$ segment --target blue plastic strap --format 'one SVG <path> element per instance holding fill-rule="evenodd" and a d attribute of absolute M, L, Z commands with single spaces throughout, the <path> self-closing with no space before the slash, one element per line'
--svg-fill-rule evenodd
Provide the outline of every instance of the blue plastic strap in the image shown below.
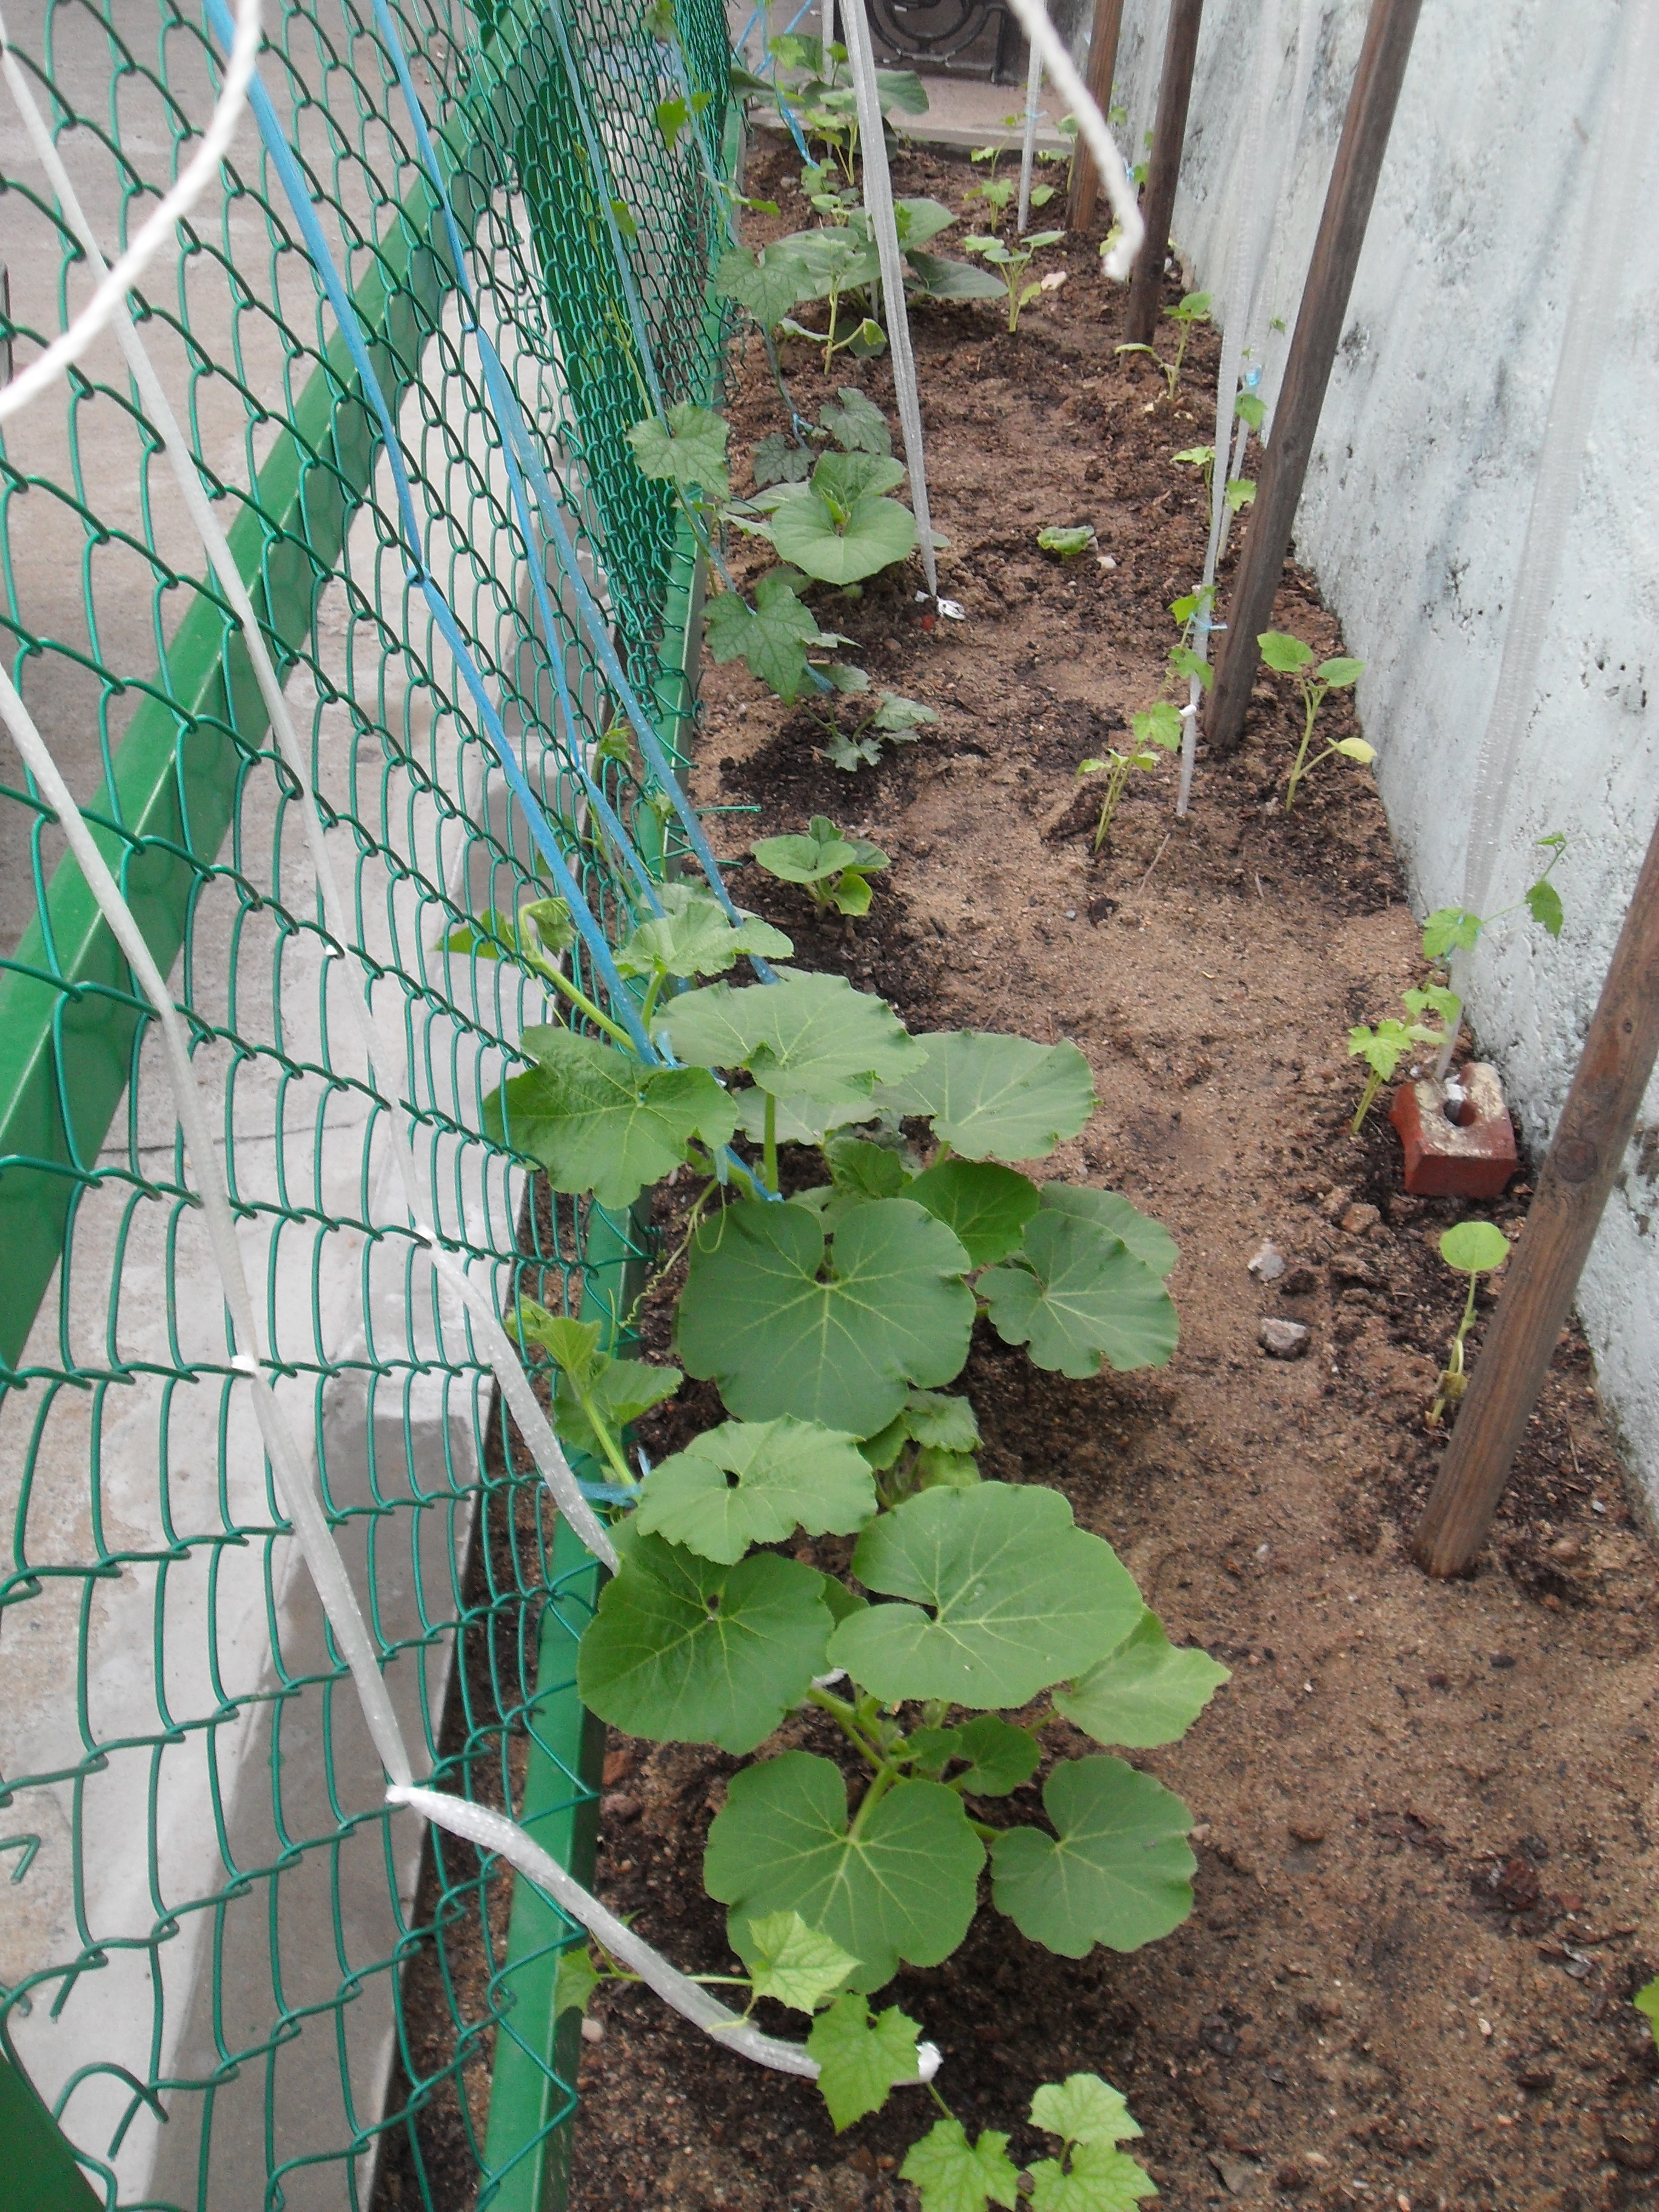
<path fill-rule="evenodd" d="M 268 154 L 275 167 L 365 392 L 380 423 L 411 565 L 411 580 L 418 584 L 484 721 L 486 734 L 526 820 L 532 840 L 547 864 L 620 1016 L 644 1059 L 654 1062 L 661 1059 L 639 1021 L 635 1002 L 615 967 L 608 943 L 571 875 L 540 805 L 522 772 L 464 636 L 440 589 L 427 572 L 411 489 L 395 426 L 373 365 L 353 304 L 315 212 L 295 157 L 283 134 L 274 107 L 256 70 L 247 93 Z M 228 52 L 234 35 L 224 0 L 205 0 L 214 34 Z"/>
<path fill-rule="evenodd" d="M 563 574 L 571 587 L 583 625 L 607 678 L 620 700 L 647 764 L 672 802 L 711 890 L 734 925 L 739 918 L 700 822 L 674 771 L 658 733 L 623 672 L 603 615 L 582 574 L 555 493 L 523 416 L 518 398 L 493 344 L 473 313 L 471 326 L 482 361 L 487 392 L 508 461 L 511 448 L 533 489 Z M 376 18 L 398 76 L 423 164 L 441 210 L 458 279 L 470 306 L 474 304 L 465 250 L 433 141 L 414 88 L 404 50 L 385 0 L 376 0 Z M 750 955 L 750 965 L 763 981 L 774 981 L 773 970 L 761 957 Z"/>

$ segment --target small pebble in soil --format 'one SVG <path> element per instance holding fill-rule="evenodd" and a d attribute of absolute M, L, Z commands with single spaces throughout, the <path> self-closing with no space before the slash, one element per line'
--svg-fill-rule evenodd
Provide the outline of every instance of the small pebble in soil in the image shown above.
<path fill-rule="evenodd" d="M 1289 1833 L 1297 1843 L 1310 1846 L 1321 1844 L 1326 1839 L 1326 1828 L 1318 1822 L 1305 1819 L 1297 1819 L 1287 1823 Z"/>
<path fill-rule="evenodd" d="M 1344 1232 L 1352 1235 L 1362 1235 L 1378 1224 L 1381 1218 L 1379 1209 L 1374 1205 L 1361 1203 L 1349 1206 L 1341 1215 L 1340 1225 Z"/>
<path fill-rule="evenodd" d="M 1247 1263 L 1248 1271 L 1265 1283 L 1276 1280 L 1285 1274 L 1286 1264 L 1283 1255 L 1271 1241 L 1265 1241 Z"/>
<path fill-rule="evenodd" d="M 1309 1348 L 1311 1333 L 1308 1325 L 1267 1316 L 1261 1321 L 1258 1333 L 1261 1344 L 1269 1357 L 1289 1360 L 1303 1356 Z"/>

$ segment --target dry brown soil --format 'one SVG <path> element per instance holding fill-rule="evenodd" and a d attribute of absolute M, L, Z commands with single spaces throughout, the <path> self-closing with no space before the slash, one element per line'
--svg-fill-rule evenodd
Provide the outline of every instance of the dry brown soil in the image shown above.
<path fill-rule="evenodd" d="M 1073 2069 L 1097 2069 L 1128 2094 L 1164 2203 L 1176 2211 L 1224 2202 L 1528 2212 L 1650 2203 L 1657 2155 L 1653 2048 L 1628 1999 L 1656 1952 L 1653 1778 L 1655 1577 L 1577 1334 L 1565 1339 L 1492 1544 L 1468 1583 L 1428 1583 L 1406 1549 L 1440 1449 L 1423 1416 L 1460 1300 L 1431 1242 L 1458 1209 L 1402 1195 L 1397 1143 L 1380 1113 L 1356 1142 L 1347 1025 L 1388 1012 L 1419 972 L 1415 928 L 1370 776 L 1333 763 L 1287 822 L 1279 806 L 1294 724 L 1290 698 L 1264 682 L 1237 757 L 1201 763 L 1191 819 L 1174 822 L 1170 774 L 1145 776 L 1097 860 L 1074 802 L 1074 769 L 1158 693 L 1170 597 L 1196 578 L 1204 542 L 1196 484 L 1170 455 L 1208 438 L 1216 347 L 1200 337 L 1173 406 L 1151 367 L 1114 356 L 1118 320 L 1090 244 L 1071 238 L 1042 265 L 1070 273 L 1010 340 L 988 307 L 922 307 L 915 319 L 944 583 L 968 619 L 923 628 L 908 574 L 824 609 L 879 682 L 938 707 L 939 728 L 850 778 L 821 762 L 811 720 L 763 696 L 740 668 L 708 671 L 697 796 L 728 854 L 826 811 L 892 854 L 870 917 L 853 929 L 814 926 L 800 898 L 750 869 L 733 877 L 740 897 L 796 933 L 799 958 L 885 994 L 913 1026 L 972 1025 L 1077 1041 L 1094 1066 L 1100 1111 L 1048 1171 L 1122 1188 L 1176 1234 L 1182 1348 L 1163 1373 L 1079 1384 L 1042 1373 L 981 1331 L 963 1380 L 988 1437 L 987 1473 L 1062 1486 L 1083 1523 L 1114 1541 L 1177 1639 L 1201 1641 L 1234 1675 L 1183 1744 L 1139 1758 L 1194 1808 L 1200 1864 L 1192 1918 L 1146 1952 L 1059 1960 L 988 1911 L 954 1961 L 893 1985 L 947 2055 L 939 2086 L 969 2124 L 1011 2129 L 1023 2160 L 1044 2148 L 1022 2119 L 1033 2087 Z M 807 2086 L 744 2068 L 631 1990 L 601 1996 L 581 2075 L 578 2210 L 912 2207 L 894 2167 L 928 2116 L 915 2094 L 838 2138 Z M 733 1761 L 611 1739 L 600 1888 L 689 1967 L 726 1967 L 721 1916 L 701 1894 L 700 1849 Z M 734 453 L 778 423 L 776 401 L 755 349 L 734 369 Z M 1330 651 L 1340 641 L 1307 578 L 1290 574 L 1274 620 Z M 969 170 L 920 152 L 900 161 L 897 187 L 961 202 Z M 1041 556 L 1037 527 L 1080 520 L 1115 566 Z M 1256 1342 L 1265 1312 L 1310 1325 L 1309 1357 L 1270 1360 Z M 784 161 L 765 155 L 751 185 L 784 203 L 783 228 L 807 221 Z M 658 1448 L 719 1414 L 693 1391 L 657 1427 Z M 1246 1269 L 1265 1237 L 1291 1263 L 1267 1291 Z M 884 362 L 836 371 L 891 409 Z M 798 347 L 795 386 L 812 412 L 830 391 Z M 1490 1212 L 1513 1225 L 1529 1195 L 1524 1179 Z"/>

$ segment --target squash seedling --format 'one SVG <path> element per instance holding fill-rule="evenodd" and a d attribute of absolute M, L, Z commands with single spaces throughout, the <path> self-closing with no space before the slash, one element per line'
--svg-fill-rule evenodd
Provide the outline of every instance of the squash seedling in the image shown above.
<path fill-rule="evenodd" d="M 1423 949 L 1425 958 L 1437 962 L 1449 959 L 1455 951 L 1473 951 L 1483 931 L 1524 909 L 1553 939 L 1560 938 L 1565 914 L 1559 891 L 1548 878 L 1569 842 L 1564 833 L 1552 833 L 1534 842 L 1551 855 L 1540 877 L 1528 889 L 1521 901 L 1486 919 L 1466 908 L 1449 907 L 1431 912 L 1424 924 Z M 1442 1047 L 1436 1078 L 1443 1079 L 1455 1040 L 1462 1012 L 1462 1000 L 1450 992 L 1445 994 L 1455 1010 L 1447 1016 L 1447 1035 Z"/>
<path fill-rule="evenodd" d="M 1352 1132 L 1357 1137 L 1382 1084 L 1392 1080 L 1402 1059 L 1416 1044 L 1442 1049 L 1462 1010 L 1457 994 L 1444 987 L 1433 985 L 1402 994 L 1408 1018 L 1405 1023 L 1391 1017 L 1380 1020 L 1375 1030 L 1365 1024 L 1354 1025 L 1349 1031 L 1348 1053 L 1364 1059 L 1368 1070 L 1367 1079 L 1351 1125 Z M 1429 1013 L 1438 1014 L 1442 1025 L 1437 1029 L 1423 1018 Z"/>
<path fill-rule="evenodd" d="M 1096 543 L 1096 532 L 1091 526 L 1046 526 L 1038 532 L 1036 542 L 1040 550 L 1056 556 L 1062 560 L 1071 560 L 1088 550 Z"/>
<path fill-rule="evenodd" d="M 873 706 L 849 732 L 829 716 L 817 717 L 828 733 L 823 755 L 834 767 L 850 774 L 863 765 L 877 765 L 881 757 L 884 740 L 896 744 L 915 742 L 921 726 L 938 720 L 937 711 L 931 707 L 884 690 L 875 694 Z M 868 691 L 867 676 L 862 683 L 838 682 L 836 690 L 846 694 Z M 842 678 L 864 677 L 862 671 L 837 672 Z"/>
<path fill-rule="evenodd" d="M 1134 714 L 1130 720 L 1133 744 L 1126 750 L 1109 749 L 1106 757 L 1085 758 L 1076 770 L 1079 778 L 1099 772 L 1106 775 L 1101 810 L 1091 842 L 1091 851 L 1100 852 L 1133 771 L 1156 767 L 1159 750 L 1179 751 L 1182 738 L 1182 715 L 1173 702 L 1158 701 L 1150 709 Z"/>
<path fill-rule="evenodd" d="M 751 848 L 757 866 L 778 880 L 803 886 L 821 911 L 831 908 L 845 917 L 857 917 L 867 911 L 872 896 L 869 877 L 888 867 L 889 856 L 872 842 L 839 830 L 828 817 L 813 816 L 805 832 L 761 840 Z"/>
<path fill-rule="evenodd" d="M 1271 631 L 1259 635 L 1257 641 L 1265 663 L 1273 672 L 1295 677 L 1300 682 L 1304 711 L 1304 727 L 1287 784 L 1285 809 L 1287 814 L 1292 810 L 1297 787 L 1307 775 L 1327 760 L 1338 756 L 1367 766 L 1376 759 L 1375 749 L 1360 738 L 1333 740 L 1321 754 L 1308 759 L 1319 711 L 1330 690 L 1351 688 L 1364 668 L 1364 661 L 1339 656 L 1315 665 L 1314 649 L 1292 635 Z"/>
<path fill-rule="evenodd" d="M 1447 1364 L 1439 1378 L 1436 1396 L 1426 1417 L 1428 1426 L 1439 1427 L 1446 1408 L 1459 1402 L 1467 1387 L 1465 1344 L 1475 1318 L 1475 1300 L 1480 1278 L 1502 1267 L 1510 1255 L 1510 1243 L 1501 1230 L 1490 1222 L 1473 1220 L 1458 1224 L 1443 1233 L 1438 1242 L 1442 1258 L 1449 1267 L 1469 1277 L 1464 1310 L 1451 1346 Z"/>
<path fill-rule="evenodd" d="M 964 251 L 979 254 L 1000 277 L 1006 291 L 1009 313 L 1007 327 L 1011 335 L 1016 333 L 1020 312 L 1042 293 L 1041 282 L 1024 283 L 1026 271 L 1038 252 L 1059 242 L 1066 233 L 1056 230 L 1031 234 L 1018 246 L 1012 248 L 996 236 L 975 236 L 963 240 Z"/>
<path fill-rule="evenodd" d="M 1172 404 L 1176 395 L 1187 348 L 1196 324 L 1210 319 L 1212 296 L 1207 291 L 1186 295 L 1176 307 L 1164 308 L 1164 314 L 1176 323 L 1178 335 L 1174 359 L 1166 362 L 1151 345 L 1141 343 L 1120 344 L 1114 349 L 1117 355 L 1141 353 L 1148 356 L 1158 368 L 1166 380 L 1168 398 Z"/>

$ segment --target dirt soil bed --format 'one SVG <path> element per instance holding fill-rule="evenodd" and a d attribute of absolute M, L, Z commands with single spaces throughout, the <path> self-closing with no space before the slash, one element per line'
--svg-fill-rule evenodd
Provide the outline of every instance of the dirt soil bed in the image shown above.
<path fill-rule="evenodd" d="M 1046 2148 L 1021 2122 L 1035 2086 L 1095 2069 L 1128 2094 L 1164 2205 L 1249 2202 L 1527 2212 L 1650 2203 L 1659 2150 L 1651 2041 L 1627 1998 L 1654 1966 L 1654 1571 L 1576 1334 L 1564 1340 L 1494 1540 L 1471 1582 L 1431 1584 L 1406 1551 L 1441 1449 L 1423 1419 L 1460 1298 L 1431 1242 L 1459 1209 L 1401 1194 L 1398 1144 L 1380 1111 L 1355 1141 L 1347 1025 L 1388 1012 L 1419 972 L 1416 932 L 1370 776 L 1342 763 L 1321 769 L 1288 822 L 1278 805 L 1298 721 L 1285 689 L 1262 683 L 1239 756 L 1200 764 L 1192 817 L 1174 822 L 1172 771 L 1142 777 L 1097 860 L 1073 772 L 1158 693 L 1171 598 L 1198 576 L 1205 533 L 1195 472 L 1170 456 L 1211 436 L 1216 342 L 1200 334 L 1174 404 L 1149 364 L 1114 356 L 1121 306 L 1105 294 L 1093 245 L 1070 239 L 1042 265 L 1069 275 L 1009 338 L 989 306 L 922 307 L 915 319 L 943 582 L 968 618 L 925 625 L 908 574 L 824 611 L 878 682 L 937 707 L 939 726 L 852 778 L 822 762 L 811 719 L 763 696 L 741 668 L 708 671 L 698 797 L 728 854 L 823 811 L 883 844 L 894 860 L 865 922 L 815 926 L 802 899 L 750 869 L 732 877 L 738 896 L 795 934 L 799 960 L 884 994 L 915 1029 L 965 1024 L 1076 1041 L 1092 1062 L 1101 1109 L 1048 1171 L 1122 1189 L 1177 1237 L 1182 1348 L 1162 1373 L 1079 1384 L 1042 1373 L 981 1330 L 963 1381 L 987 1437 L 986 1474 L 1059 1483 L 1083 1524 L 1113 1541 L 1176 1639 L 1203 1643 L 1234 1675 L 1183 1744 L 1138 1758 L 1195 1809 L 1196 1909 L 1175 1936 L 1133 1956 L 1050 1957 L 988 1910 L 957 1958 L 890 1991 L 945 2050 L 939 2086 L 969 2124 L 1011 2128 L 1022 2160 Z M 582 2067 L 576 2211 L 911 2208 L 894 2168 L 929 2116 L 919 2093 L 838 2138 L 811 2087 L 729 2060 L 641 1991 L 601 1996 Z M 611 1738 L 599 1888 L 687 1967 L 726 1970 L 722 1912 L 702 1896 L 700 1854 L 734 1761 Z M 734 367 L 734 453 L 778 424 L 757 347 Z M 838 365 L 829 386 L 797 349 L 794 383 L 806 412 L 853 381 L 892 413 L 887 364 Z M 1341 643 L 1308 579 L 1290 574 L 1274 620 L 1329 653 Z M 974 172 L 920 151 L 897 163 L 896 188 L 960 203 Z M 756 237 L 810 222 L 788 161 L 763 152 L 750 185 L 784 208 Z M 645 1438 L 658 1451 L 720 1416 L 711 1393 L 689 1390 Z M 1039 526 L 1091 523 L 1103 558 L 1045 559 Z M 1267 1313 L 1310 1325 L 1307 1357 L 1269 1359 L 1257 1344 Z M 1290 1264 L 1264 1289 L 1246 1265 L 1267 1238 Z M 1491 1214 L 1513 1225 L 1529 1197 L 1524 1174 Z M 805 1720 L 793 1739 L 833 1752 Z"/>

